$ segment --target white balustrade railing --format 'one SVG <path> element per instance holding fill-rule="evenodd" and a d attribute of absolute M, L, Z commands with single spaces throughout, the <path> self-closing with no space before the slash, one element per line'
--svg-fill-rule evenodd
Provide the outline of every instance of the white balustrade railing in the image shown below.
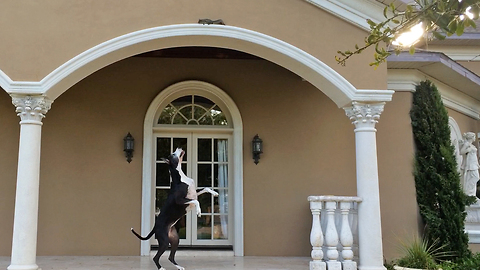
<path fill-rule="evenodd" d="M 357 215 L 358 204 L 362 201 L 360 197 L 334 196 L 309 196 L 308 199 L 313 218 L 310 240 L 312 246 L 310 270 L 357 270 L 357 264 L 355 260 L 354 252 L 356 249 Z"/>

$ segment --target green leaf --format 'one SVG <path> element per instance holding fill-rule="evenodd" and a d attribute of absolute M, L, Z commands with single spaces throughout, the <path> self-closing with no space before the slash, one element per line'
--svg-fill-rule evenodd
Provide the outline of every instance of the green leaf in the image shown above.
<path fill-rule="evenodd" d="M 450 33 L 455 33 L 457 28 L 457 22 L 456 20 L 452 20 L 448 25 L 448 29 Z"/>
<path fill-rule="evenodd" d="M 436 39 L 440 40 L 444 40 L 446 38 L 445 35 L 442 34 L 436 31 L 433 31 L 432 33 Z"/>
<path fill-rule="evenodd" d="M 438 1 L 437 3 L 437 7 L 438 11 L 443 12 L 445 11 L 446 7 L 445 2 L 443 1 Z"/>
<path fill-rule="evenodd" d="M 415 47 L 412 45 L 409 49 L 409 52 L 412 56 L 415 52 Z"/>
<path fill-rule="evenodd" d="M 458 35 L 456 36 L 461 36 L 463 34 L 464 30 L 464 21 L 460 21 L 457 26 L 457 28 L 455 32 Z"/>
<path fill-rule="evenodd" d="M 469 20 L 471 21 L 470 24 L 471 27 L 476 29 L 476 24 L 474 20 Z"/>
<path fill-rule="evenodd" d="M 367 42 L 368 44 L 372 44 L 375 38 L 375 36 L 371 35 L 370 34 L 367 38 Z"/>

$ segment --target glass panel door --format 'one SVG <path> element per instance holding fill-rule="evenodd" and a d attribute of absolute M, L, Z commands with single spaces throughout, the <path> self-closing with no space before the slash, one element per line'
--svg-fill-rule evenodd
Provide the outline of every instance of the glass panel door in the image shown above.
<path fill-rule="evenodd" d="M 183 134 L 164 135 L 156 137 L 156 153 L 155 176 L 156 185 L 155 200 L 155 215 L 159 214 L 170 188 L 170 177 L 167 164 L 162 162 L 160 158 L 165 158 L 179 146 L 186 152 L 182 164 L 182 170 L 195 181 L 198 191 L 207 187 L 220 194 L 216 197 L 208 193 L 204 193 L 198 197 L 202 211 L 202 217 L 197 217 L 195 211 L 188 212 L 186 217 L 179 221 L 177 228 L 180 238 L 180 245 L 186 246 L 225 245 L 232 245 L 231 234 L 232 229 L 229 225 L 230 215 L 229 207 L 231 198 L 230 193 L 229 173 L 230 153 L 229 135 L 220 135 L 187 133 Z M 152 241 L 153 245 L 157 245 L 156 241 Z"/>
<path fill-rule="evenodd" d="M 196 174 L 197 186 L 198 189 L 209 188 L 220 194 L 216 197 L 208 193 L 200 195 L 198 199 L 200 203 L 202 211 L 202 217 L 199 218 L 195 215 L 191 213 L 193 221 L 192 243 L 195 245 L 227 245 L 231 243 L 229 235 L 230 229 L 228 225 L 229 217 L 229 151 L 228 137 L 204 136 L 196 135 L 194 142 L 196 153 L 196 164 L 194 170 Z"/>

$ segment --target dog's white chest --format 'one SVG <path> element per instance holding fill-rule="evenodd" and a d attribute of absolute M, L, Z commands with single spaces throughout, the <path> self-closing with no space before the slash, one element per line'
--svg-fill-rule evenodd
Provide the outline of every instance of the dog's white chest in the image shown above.
<path fill-rule="evenodd" d="M 185 175 L 186 174 L 181 173 L 181 181 L 186 184 L 188 185 L 187 196 L 185 196 L 189 199 L 196 200 L 197 198 L 196 186 L 193 179 L 190 178 Z"/>

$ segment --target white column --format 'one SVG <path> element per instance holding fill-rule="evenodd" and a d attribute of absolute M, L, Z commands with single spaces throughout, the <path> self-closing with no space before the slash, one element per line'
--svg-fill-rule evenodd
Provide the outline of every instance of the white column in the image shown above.
<path fill-rule="evenodd" d="M 357 186 L 357 193 L 363 200 L 358 209 L 358 226 L 359 248 L 359 270 L 382 270 L 386 269 L 383 265 L 383 255 L 381 223 L 378 172 L 376 142 L 376 131 L 375 126 L 384 107 L 385 102 L 375 103 L 363 103 L 353 101 L 351 107 L 344 108 L 348 117 L 350 118 L 355 126 L 356 162 Z"/>
<path fill-rule="evenodd" d="M 21 117 L 20 126 L 20 133 L 16 193 L 12 251 L 11 263 L 7 270 L 35 270 L 39 269 L 36 263 L 37 232 L 38 210 L 40 159 L 41 131 L 42 121 L 50 107 L 52 102 L 45 97 L 41 96 L 12 95 L 12 99 L 13 103 L 16 108 L 17 115 Z"/>

